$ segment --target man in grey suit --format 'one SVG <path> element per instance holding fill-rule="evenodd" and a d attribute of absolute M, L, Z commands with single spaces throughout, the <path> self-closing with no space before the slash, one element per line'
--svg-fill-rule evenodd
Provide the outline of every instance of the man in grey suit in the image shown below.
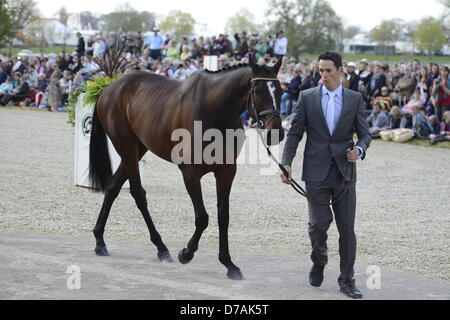
<path fill-rule="evenodd" d="M 356 253 L 356 240 L 354 229 L 356 202 L 356 171 L 355 164 L 359 158 L 364 159 L 371 140 L 365 114 L 364 101 L 360 93 L 343 88 L 339 80 L 343 72 L 341 55 L 334 52 L 325 52 L 319 56 L 319 70 L 324 82 L 321 86 L 301 92 L 298 101 L 297 112 L 288 135 L 283 154 L 282 162 L 290 177 L 281 174 L 282 183 L 290 184 L 292 172 L 291 165 L 296 153 L 297 148 L 306 129 L 307 138 L 304 155 L 302 180 L 306 182 L 306 191 L 308 196 L 309 218 L 309 234 L 312 246 L 311 258 L 313 263 L 309 276 L 310 285 L 318 287 L 322 284 L 324 268 L 328 261 L 327 250 L 327 231 L 333 219 L 330 203 L 331 199 L 339 235 L 340 273 L 338 281 L 341 291 L 352 298 L 361 298 L 363 294 L 355 287 L 354 274 L 354 265 Z M 355 149 L 350 148 L 355 130 L 358 137 Z"/>

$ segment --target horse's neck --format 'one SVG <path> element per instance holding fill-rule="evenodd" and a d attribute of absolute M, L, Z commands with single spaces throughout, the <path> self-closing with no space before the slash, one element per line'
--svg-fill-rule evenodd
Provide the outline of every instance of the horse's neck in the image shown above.
<path fill-rule="evenodd" d="M 225 125 L 230 124 L 240 116 L 245 109 L 250 88 L 250 83 L 252 72 L 250 67 L 243 67 L 245 68 L 238 69 L 221 74 L 217 74 L 215 79 L 211 83 L 208 110 L 212 117 Z"/>

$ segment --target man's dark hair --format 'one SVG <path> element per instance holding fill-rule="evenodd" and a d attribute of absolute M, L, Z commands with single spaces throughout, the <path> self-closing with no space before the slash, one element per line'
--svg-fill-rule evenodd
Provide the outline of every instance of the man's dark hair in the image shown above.
<path fill-rule="evenodd" d="M 342 58 L 340 54 L 336 52 L 331 51 L 327 51 L 318 56 L 318 61 L 323 60 L 329 60 L 333 61 L 333 62 L 336 67 L 336 69 L 340 69 L 338 68 L 342 67 Z"/>

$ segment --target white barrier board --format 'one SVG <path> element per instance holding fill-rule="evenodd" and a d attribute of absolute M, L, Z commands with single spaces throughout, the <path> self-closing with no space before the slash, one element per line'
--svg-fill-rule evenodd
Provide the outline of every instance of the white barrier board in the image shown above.
<path fill-rule="evenodd" d="M 89 154 L 90 136 L 92 125 L 92 118 L 93 106 L 83 105 L 82 101 L 84 94 L 80 94 L 75 109 L 75 139 L 74 162 L 74 181 L 75 185 L 86 187 L 90 187 L 89 178 Z M 108 139 L 108 148 L 112 165 L 113 173 L 116 171 L 121 161 L 121 157 L 118 155 L 109 138 Z M 127 179 L 122 188 L 129 188 L 129 182 Z M 139 164 L 141 179 L 142 182 L 142 161 Z"/>

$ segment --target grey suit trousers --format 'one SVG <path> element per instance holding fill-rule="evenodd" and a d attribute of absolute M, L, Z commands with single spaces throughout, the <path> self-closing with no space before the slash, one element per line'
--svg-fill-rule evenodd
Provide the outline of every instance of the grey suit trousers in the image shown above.
<path fill-rule="evenodd" d="M 354 274 L 354 266 L 356 254 L 356 237 L 354 231 L 354 227 L 356 203 L 356 197 L 355 182 L 350 182 L 346 181 L 336 164 L 332 162 L 327 176 L 325 180 L 321 182 L 306 182 L 306 191 L 309 197 L 315 201 L 323 203 L 330 202 L 332 196 L 337 194 L 338 201 L 331 206 L 334 213 L 339 236 L 340 274 L 338 281 L 339 283 L 352 281 Z M 321 266 L 325 266 L 328 261 L 327 246 L 326 242 L 328 237 L 327 232 L 333 220 L 333 216 L 332 211 L 329 205 L 324 205 L 309 201 L 309 232 L 312 248 L 311 258 L 314 264 Z M 340 193 L 345 185 L 344 182 L 348 184 L 348 188 L 345 194 Z"/>

